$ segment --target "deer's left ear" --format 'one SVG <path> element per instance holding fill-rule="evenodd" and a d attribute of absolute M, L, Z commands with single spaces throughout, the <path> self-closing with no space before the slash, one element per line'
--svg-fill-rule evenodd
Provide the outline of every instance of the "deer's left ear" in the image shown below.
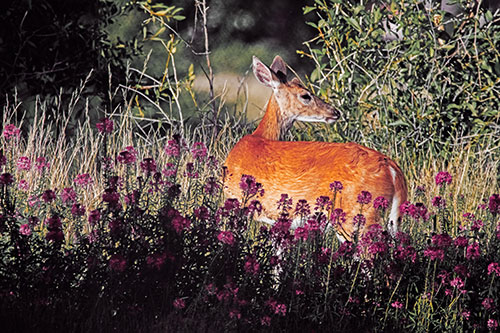
<path fill-rule="evenodd" d="M 277 75 L 269 68 L 256 57 L 254 55 L 253 60 L 253 71 L 256 78 L 260 83 L 264 85 L 272 88 L 277 89 L 281 82 Z"/>

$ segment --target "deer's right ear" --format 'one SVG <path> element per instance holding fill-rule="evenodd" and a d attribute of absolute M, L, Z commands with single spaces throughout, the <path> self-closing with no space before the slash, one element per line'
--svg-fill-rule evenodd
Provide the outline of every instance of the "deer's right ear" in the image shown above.
<path fill-rule="evenodd" d="M 260 61 L 257 57 L 253 56 L 253 71 L 256 78 L 260 83 L 271 88 L 276 89 L 281 83 L 279 79 L 265 64 Z"/>

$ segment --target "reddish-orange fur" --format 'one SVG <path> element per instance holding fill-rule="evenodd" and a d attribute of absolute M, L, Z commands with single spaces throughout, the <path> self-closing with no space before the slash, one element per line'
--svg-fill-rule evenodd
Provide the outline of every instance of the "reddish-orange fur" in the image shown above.
<path fill-rule="evenodd" d="M 352 218 L 360 212 L 360 205 L 357 201 L 357 196 L 363 191 L 369 191 L 373 198 L 384 196 L 391 206 L 395 195 L 399 198 L 399 205 L 407 199 L 406 183 L 403 174 L 395 162 L 379 152 L 354 143 L 298 142 L 277 141 L 282 126 L 280 118 L 281 111 L 273 93 L 270 100 L 264 117 L 258 127 L 253 133 L 242 138 L 233 148 L 226 159 L 227 175 L 225 193 L 227 197 L 241 198 L 242 193 L 239 185 L 242 174 L 254 176 L 258 182 L 262 183 L 265 193 L 260 199 L 263 209 L 263 216 L 276 221 L 278 213 L 277 202 L 284 192 L 296 202 L 303 198 L 313 206 L 317 197 L 324 196 L 333 197 L 329 185 L 335 181 L 340 181 L 345 188 L 336 197 L 335 208 L 342 208 L 347 215 L 346 223 L 341 227 L 345 230 L 344 238 L 349 239 L 354 230 Z M 371 204 L 363 207 L 363 214 L 366 219 L 366 227 L 375 223 L 380 223 L 380 217 Z M 395 179 L 393 179 L 390 168 L 394 169 Z M 291 89 L 284 84 L 280 89 Z"/>

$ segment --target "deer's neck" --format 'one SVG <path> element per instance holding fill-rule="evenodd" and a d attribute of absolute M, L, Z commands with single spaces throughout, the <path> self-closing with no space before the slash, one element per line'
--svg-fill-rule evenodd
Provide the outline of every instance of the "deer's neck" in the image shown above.
<path fill-rule="evenodd" d="M 260 122 L 258 126 L 252 135 L 261 137 L 270 140 L 278 140 L 282 139 L 284 135 L 291 127 L 293 123 L 293 120 L 287 119 L 283 116 L 278 103 L 273 93 L 268 103 L 265 115 Z"/>

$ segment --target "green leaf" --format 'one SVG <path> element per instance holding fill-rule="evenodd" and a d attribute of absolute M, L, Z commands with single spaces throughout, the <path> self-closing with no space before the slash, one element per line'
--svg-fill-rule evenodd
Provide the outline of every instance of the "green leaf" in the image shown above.
<path fill-rule="evenodd" d="M 308 6 L 307 6 L 303 8 L 303 11 L 304 15 L 307 14 L 312 11 L 316 9 L 316 7 Z"/>

